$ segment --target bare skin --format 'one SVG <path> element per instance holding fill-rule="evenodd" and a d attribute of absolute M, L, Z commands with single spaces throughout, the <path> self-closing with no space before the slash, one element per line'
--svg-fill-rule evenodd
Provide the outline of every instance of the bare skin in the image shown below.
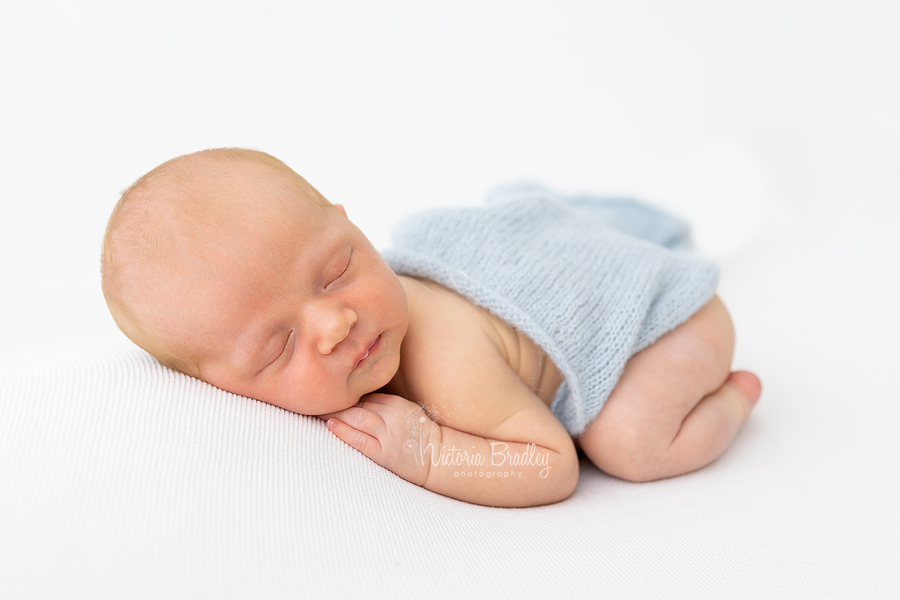
<path fill-rule="evenodd" d="M 438 448 L 467 448 L 479 443 L 478 451 L 490 456 L 490 440 L 521 443 L 510 448 L 520 454 L 529 441 L 550 455 L 551 472 L 562 467 L 570 478 L 577 470 L 566 432 L 548 409 L 561 378 L 553 363 L 525 336 L 453 292 L 431 282 L 402 279 L 410 305 L 410 330 L 402 350 L 401 371 L 384 390 L 394 396 L 369 395 L 357 407 L 324 416 L 337 436 L 372 459 L 409 479 L 448 496 L 460 497 L 461 488 L 459 472 L 475 472 L 467 467 L 437 465 L 428 472 L 393 439 L 391 432 L 405 428 L 409 420 L 395 399 L 403 396 L 429 408 L 428 413 L 441 428 L 428 439 Z M 731 321 L 722 301 L 717 296 L 687 321 L 632 358 L 600 414 L 575 441 L 600 470 L 629 481 L 648 481 L 684 474 L 709 464 L 724 452 L 758 400 L 762 389 L 757 377 L 748 371 L 729 372 L 735 338 Z M 489 502 L 483 501 L 488 490 L 475 488 L 466 500 L 500 506 L 521 506 L 567 498 L 563 484 L 541 481 L 540 469 L 534 468 L 520 477 L 495 480 Z M 439 387 L 429 383 L 437 373 L 453 371 L 453 381 Z"/>
<path fill-rule="evenodd" d="M 210 173 L 222 173 L 216 153 L 191 157 L 176 186 L 187 191 L 198 210 L 220 211 L 216 204 L 225 196 L 236 217 L 216 225 L 216 235 L 197 246 L 178 247 L 177 268 L 157 282 L 149 276 L 160 268 L 147 266 L 148 277 L 126 297 L 138 298 L 163 284 L 178 301 L 153 303 L 152 327 L 122 326 L 124 331 L 145 331 L 153 345 L 184 356 L 185 371 L 223 389 L 323 419 L 337 437 L 410 482 L 461 500 L 494 506 L 528 506 L 561 501 L 573 492 L 579 475 L 575 442 L 602 471 L 633 481 L 646 481 L 686 473 L 710 463 L 726 449 L 760 396 L 760 382 L 751 372 L 730 372 L 735 333 L 726 309 L 717 297 L 683 324 L 632 358 L 602 411 L 578 440 L 573 440 L 548 407 L 562 379 L 555 365 L 530 339 L 457 294 L 434 283 L 394 275 L 340 206 L 315 204 L 307 188 L 293 185 L 293 171 L 250 159 L 228 163 L 227 183 L 206 194 Z M 125 301 L 107 296 L 113 315 L 142 314 L 115 309 Z M 244 219 L 234 198 L 253 200 Z"/>

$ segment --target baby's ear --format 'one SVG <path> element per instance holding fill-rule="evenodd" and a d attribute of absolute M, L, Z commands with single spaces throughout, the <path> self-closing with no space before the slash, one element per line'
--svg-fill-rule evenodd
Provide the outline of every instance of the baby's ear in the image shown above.
<path fill-rule="evenodd" d="M 334 204 L 333 206 L 339 210 L 345 217 L 347 216 L 345 208 L 340 204 Z"/>

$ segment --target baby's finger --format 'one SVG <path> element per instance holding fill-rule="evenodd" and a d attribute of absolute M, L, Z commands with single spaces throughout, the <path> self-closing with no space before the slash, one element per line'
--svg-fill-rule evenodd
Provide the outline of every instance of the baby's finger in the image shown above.
<path fill-rule="evenodd" d="M 329 430 L 331 430 L 338 438 L 377 463 L 382 455 L 382 449 L 380 444 L 377 439 L 358 430 L 351 427 L 339 419 L 335 418 L 329 418 L 326 424 Z"/>
<path fill-rule="evenodd" d="M 362 400 L 356 406 L 383 417 L 385 413 L 385 411 L 391 409 L 391 405 L 375 400 L 365 399 L 367 400 Z"/>
<path fill-rule="evenodd" d="M 360 403 L 354 406 L 334 414 L 335 417 L 352 427 L 371 435 L 377 435 L 384 427 L 384 421 L 378 413 Z"/>
<path fill-rule="evenodd" d="M 384 404 L 388 402 L 397 398 L 398 397 L 387 394 L 381 393 L 371 393 L 363 396 L 362 402 L 369 402 L 377 404 Z"/>

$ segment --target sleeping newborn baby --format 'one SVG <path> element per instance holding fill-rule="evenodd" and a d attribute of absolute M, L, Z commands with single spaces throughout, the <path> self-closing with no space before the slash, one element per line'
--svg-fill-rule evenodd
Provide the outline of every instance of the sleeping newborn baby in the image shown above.
<path fill-rule="evenodd" d="M 748 371 L 730 372 L 735 333 L 728 312 L 715 294 L 716 268 L 683 247 L 686 230 L 677 221 L 636 202 L 562 198 L 535 188 L 478 207 L 433 211 L 400 226 L 396 247 L 382 255 L 348 219 L 343 206 L 331 204 L 300 176 L 270 155 L 243 149 L 218 149 L 178 157 L 152 170 L 127 190 L 114 209 L 105 234 L 101 261 L 103 293 L 116 323 L 128 337 L 166 366 L 232 392 L 321 419 L 339 439 L 408 481 L 449 497 L 491 506 L 518 507 L 560 502 L 573 492 L 580 474 L 576 446 L 602 471 L 630 481 L 647 481 L 687 473 L 710 463 L 725 451 L 761 394 L 760 380 Z"/>

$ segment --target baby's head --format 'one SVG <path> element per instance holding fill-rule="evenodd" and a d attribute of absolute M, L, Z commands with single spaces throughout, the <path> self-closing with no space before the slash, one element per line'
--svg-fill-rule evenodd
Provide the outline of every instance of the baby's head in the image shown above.
<path fill-rule="evenodd" d="M 354 405 L 360 397 L 387 384 L 398 370 L 401 343 L 408 324 L 407 300 L 400 282 L 365 236 L 347 219 L 343 207 L 329 203 L 299 175 L 268 154 L 243 149 L 217 149 L 171 159 L 132 184 L 113 210 L 104 239 L 101 261 L 103 293 L 116 323 L 131 340 L 169 367 L 204 380 L 226 390 L 309 415 L 325 414 Z"/>

